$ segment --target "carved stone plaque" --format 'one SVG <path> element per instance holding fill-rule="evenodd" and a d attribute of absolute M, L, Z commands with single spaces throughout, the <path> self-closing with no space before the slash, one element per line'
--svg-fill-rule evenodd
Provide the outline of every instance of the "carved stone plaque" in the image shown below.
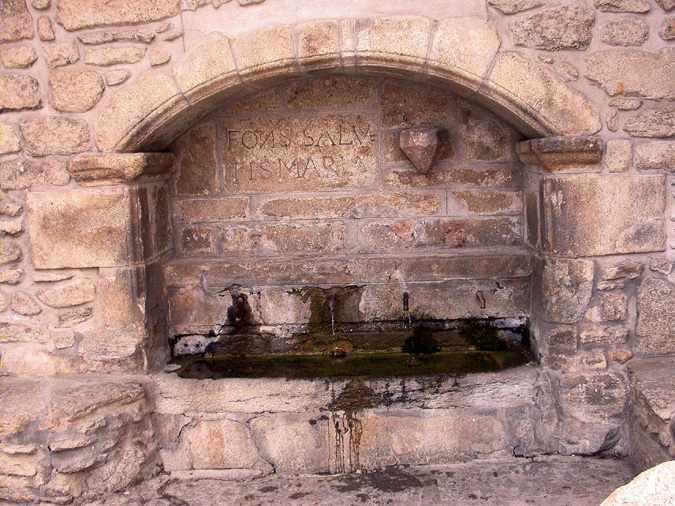
<path fill-rule="evenodd" d="M 375 129 L 373 122 L 360 114 L 329 115 L 300 118 L 226 120 L 223 131 L 224 145 L 225 187 L 232 192 L 259 192 L 305 190 L 368 186 L 373 184 L 376 176 Z"/>

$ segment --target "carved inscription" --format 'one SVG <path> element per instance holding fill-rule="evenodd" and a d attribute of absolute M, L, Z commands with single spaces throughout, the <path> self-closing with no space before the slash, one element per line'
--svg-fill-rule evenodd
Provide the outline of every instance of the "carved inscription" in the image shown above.
<path fill-rule="evenodd" d="M 280 191 L 355 186 L 366 186 L 374 182 L 376 169 L 375 152 L 375 128 L 373 123 L 361 115 L 328 115 L 323 117 L 307 118 L 226 121 L 224 131 L 225 151 L 224 155 L 226 187 L 234 191 Z"/>

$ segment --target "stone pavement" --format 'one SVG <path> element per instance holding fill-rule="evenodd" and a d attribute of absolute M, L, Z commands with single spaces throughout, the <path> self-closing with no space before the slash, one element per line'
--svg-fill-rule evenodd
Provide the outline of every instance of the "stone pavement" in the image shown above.
<path fill-rule="evenodd" d="M 567 457 L 543 457 L 534 459 L 509 459 L 476 461 L 468 463 L 438 466 L 392 467 L 376 472 L 337 476 L 285 476 L 275 475 L 244 482 L 225 481 L 214 479 L 175 479 L 164 475 L 144 483 L 125 493 L 99 502 L 89 503 L 89 506 L 133 506 L 148 505 L 157 506 L 188 505 L 192 506 L 223 505 L 337 505 L 341 506 L 367 504 L 374 505 L 478 505 L 513 506 L 520 505 L 571 506 L 597 506 L 616 488 L 628 482 L 634 476 L 626 462 L 620 460 Z"/>

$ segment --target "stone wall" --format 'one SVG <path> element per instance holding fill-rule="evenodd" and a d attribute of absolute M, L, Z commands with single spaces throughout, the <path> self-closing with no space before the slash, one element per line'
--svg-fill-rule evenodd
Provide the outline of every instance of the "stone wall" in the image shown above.
<path fill-rule="evenodd" d="M 369 82 L 386 77 L 407 80 L 405 98 L 423 90 L 452 89 L 442 100 L 470 101 L 480 120 L 455 139 L 459 159 L 467 160 L 465 144 L 490 138 L 471 136 L 491 122 L 507 134 L 539 139 L 518 144 L 521 182 L 503 189 L 522 191 L 523 217 L 482 217 L 481 221 L 519 221 L 511 238 L 489 245 L 525 248 L 532 259 L 532 334 L 556 403 L 555 449 L 567 453 L 626 452 L 625 411 L 631 401 L 625 369 L 631 359 L 675 353 L 674 194 L 675 85 L 674 8 L 672 0 L 576 0 L 548 2 L 533 0 L 429 0 L 422 13 L 418 1 L 378 2 L 315 0 L 297 8 L 297 0 L 252 1 L 150 0 L 5 0 L 0 9 L 0 374 L 21 377 L 149 371 L 166 364 L 169 289 L 173 299 L 191 289 L 182 280 L 200 278 L 197 272 L 184 273 L 195 257 L 219 267 L 205 276 L 216 289 L 253 275 L 261 264 L 239 261 L 224 271 L 225 245 L 237 244 L 233 222 L 261 233 L 289 219 L 286 213 L 314 213 L 285 203 L 279 193 L 249 198 L 245 187 L 226 195 L 224 179 L 200 170 L 185 178 L 184 167 L 224 167 L 224 129 L 233 118 L 224 106 L 241 103 L 237 121 L 262 121 L 241 97 L 261 93 L 258 103 L 272 111 L 279 96 L 264 90 L 325 82 L 307 79 L 306 72 L 345 71 Z M 389 177 L 368 188 L 377 201 L 354 209 L 348 199 L 335 204 L 334 212 L 364 212 L 368 216 L 348 224 L 371 222 L 381 227 L 376 251 L 389 251 L 393 223 L 446 223 L 458 206 L 468 221 L 468 209 L 450 185 L 427 186 L 430 177 L 464 177 L 450 158 L 426 179 L 410 178 L 401 155 L 383 148 L 374 157 Z M 51 476 L 54 459 L 39 448 L 9 446 L 10 464 L 0 471 L 3 487 L 21 491 L 29 480 Z M 479 270 L 478 278 L 497 277 L 521 267 L 499 262 L 442 263 L 441 275 Z M 430 207 L 412 204 L 410 216 L 400 216 L 401 202 L 392 217 L 381 189 L 396 187 L 396 194 L 424 195 Z M 240 257 L 276 253 L 293 242 L 278 243 L 273 234 L 263 241 L 241 246 Z M 321 275 L 284 257 L 283 270 L 270 260 L 264 276 Z M 340 234 L 331 227 L 314 229 L 316 248 L 340 245 Z M 198 146 L 214 136 L 222 143 L 214 164 Z M 406 269 L 437 275 L 441 267 L 423 263 L 418 252 Z M 20 427 L 2 442 L 17 446 L 36 436 Z M 455 235 L 433 244 L 434 252 L 449 260 Z M 223 213 L 222 225 L 202 227 L 199 212 Z M 389 269 L 358 263 L 343 268 L 381 275 Z M 145 415 L 120 422 L 131 432 L 144 429 Z M 433 240 L 451 230 L 434 226 L 420 230 Z M 171 154 L 156 155 L 178 139 L 176 165 Z M 342 188 L 340 196 L 365 195 L 368 191 Z M 338 114 L 365 114 L 322 103 Z M 223 195 L 202 195 L 217 184 Z M 483 241 L 489 229 L 477 228 L 475 237 Z M 206 207 L 218 199 L 228 200 L 214 210 Z M 46 408 L 38 402 L 31 409 L 41 414 Z M 178 451 L 181 443 L 174 440 L 166 447 Z M 200 433 L 196 414 L 190 430 Z M 174 187 L 181 198 L 168 199 Z M 209 296 L 197 290 L 188 297 Z"/>
<path fill-rule="evenodd" d="M 234 295 L 245 294 L 253 310 L 252 321 L 269 331 L 307 324 L 312 316 L 311 287 L 352 286 L 355 294 L 336 298 L 336 324 L 405 320 L 403 300 L 406 292 L 411 318 L 441 320 L 476 317 L 526 317 L 529 313 L 531 260 L 523 239 L 522 169 L 515 156 L 515 142 L 520 136 L 500 119 L 441 88 L 391 79 L 380 80 L 331 75 L 317 78 L 294 81 L 227 104 L 176 141 L 177 166 L 173 204 L 176 257 L 167 267 L 172 334 L 219 332 L 231 324 L 227 315 Z M 439 128 L 440 145 L 430 176 L 419 173 L 398 146 L 400 130 L 421 125 Z"/>

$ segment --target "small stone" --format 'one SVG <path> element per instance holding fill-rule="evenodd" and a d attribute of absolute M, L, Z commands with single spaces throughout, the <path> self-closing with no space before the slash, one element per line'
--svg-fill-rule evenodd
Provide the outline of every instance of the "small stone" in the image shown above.
<path fill-rule="evenodd" d="M 664 19 L 664 20 L 659 32 L 660 37 L 664 40 L 668 41 L 675 40 L 675 17 L 668 17 Z"/>
<path fill-rule="evenodd" d="M 661 170 L 675 172 L 675 143 L 671 142 L 664 142 L 652 141 L 638 144 L 635 149 L 635 166 L 637 170 Z"/>
<path fill-rule="evenodd" d="M 239 5 L 244 6 L 258 4 L 262 3 L 266 0 L 238 0 L 239 4 Z"/>
<path fill-rule="evenodd" d="M 39 39 L 44 42 L 54 41 L 56 37 L 51 19 L 47 16 L 39 16 L 37 23 L 37 30 Z"/>
<path fill-rule="evenodd" d="M 608 109 L 606 116 L 606 125 L 608 130 L 612 132 L 618 131 L 618 111 L 615 109 Z"/>
<path fill-rule="evenodd" d="M 8 239 L 0 239 L 0 265 L 4 265 L 10 263 L 20 260 L 22 257 L 22 251 L 16 242 Z"/>
<path fill-rule="evenodd" d="M 4 312 L 5 311 L 9 308 L 10 304 L 10 297 L 5 293 L 1 291 L 0 292 L 0 312 Z"/>
<path fill-rule="evenodd" d="M 31 76 L 8 73 L 0 73 L 0 112 L 8 110 L 35 109 L 41 105 L 41 101 L 38 81 Z"/>
<path fill-rule="evenodd" d="M 33 316 L 41 313 L 42 309 L 35 299 L 30 295 L 22 291 L 18 291 L 13 294 L 11 302 L 11 310 L 18 314 L 25 316 Z"/>
<path fill-rule="evenodd" d="M 607 322 L 622 321 L 626 319 L 628 308 L 627 297 L 622 293 L 608 292 L 610 293 L 603 293 L 598 295 L 599 302 L 591 308 L 586 314 L 586 319 L 595 322 Z"/>
<path fill-rule="evenodd" d="M 20 141 L 16 127 L 7 123 L 0 122 L 0 155 L 14 153 L 20 151 Z"/>
<path fill-rule="evenodd" d="M 634 115 L 625 122 L 623 129 L 631 135 L 635 137 L 664 138 L 675 137 L 675 109 L 655 109 L 651 110 L 645 110 Z"/>
<path fill-rule="evenodd" d="M 632 145 L 630 140 L 609 140 L 606 144 L 606 150 L 604 162 L 606 169 L 610 172 L 624 172 L 629 169 L 632 161 Z"/>
<path fill-rule="evenodd" d="M 102 77 L 95 71 L 84 71 L 58 70 L 50 73 L 49 82 L 51 93 L 51 102 L 53 107 L 60 112 L 86 112 L 95 106 L 100 99 L 104 91 L 105 86 Z"/>
<path fill-rule="evenodd" d="M 18 46 L 5 49 L 0 53 L 0 59 L 2 60 L 2 64 L 7 68 L 14 69 L 23 69 L 31 67 L 37 59 L 37 52 L 30 46 Z"/>
<path fill-rule="evenodd" d="M 35 9 L 40 10 L 44 10 L 48 9 L 51 5 L 51 0 L 31 0 L 31 4 Z"/>
<path fill-rule="evenodd" d="M 22 136 L 24 140 L 24 148 L 33 155 L 37 156 L 74 154 L 84 151 L 88 148 L 90 139 L 88 126 L 83 121 L 56 116 L 46 116 L 23 121 L 20 125 Z"/>
<path fill-rule="evenodd" d="M 608 23 L 601 27 L 601 39 L 604 43 L 615 46 L 640 46 L 649 38 L 649 27 L 644 21 L 638 20 L 622 20 Z"/>
<path fill-rule="evenodd" d="M 650 8 L 649 2 L 646 0 L 596 0 L 594 1 L 596 8 L 604 12 L 627 13 L 644 13 L 649 12 Z"/>
<path fill-rule="evenodd" d="M 38 292 L 37 296 L 39 300 L 50 307 L 59 308 L 66 308 L 85 304 L 94 301 L 96 294 L 96 287 L 94 282 L 90 280 L 81 280 L 77 281 L 73 281 L 67 284 L 50 289 Z"/>
<path fill-rule="evenodd" d="M 71 272 L 47 271 L 37 271 L 32 275 L 32 280 L 37 283 L 51 283 L 68 280 L 73 278 L 74 274 Z"/>
<path fill-rule="evenodd" d="M 20 283 L 23 277 L 24 272 L 20 269 L 10 269 L 6 270 L 0 271 L 0 284 L 4 284 L 15 285 Z"/>
<path fill-rule="evenodd" d="M 148 55 L 151 66 L 158 66 L 167 63 L 171 60 L 171 55 L 168 51 L 163 48 L 159 47 L 153 47 L 148 51 Z"/>
<path fill-rule="evenodd" d="M 427 128 L 420 127 L 416 128 L 412 128 L 401 131 L 399 139 L 399 146 L 403 152 L 413 164 L 418 171 L 423 174 L 427 174 L 430 170 L 433 164 L 438 148 L 439 143 L 438 136 L 438 130 L 434 128 Z"/>
<path fill-rule="evenodd" d="M 675 0 L 656 0 L 656 2 L 663 10 L 668 11 L 675 9 Z"/>
<path fill-rule="evenodd" d="M 127 81 L 131 75 L 130 71 L 124 70 L 110 70 L 105 75 L 105 81 L 108 86 L 116 86 L 121 84 Z"/>
<path fill-rule="evenodd" d="M 514 14 L 535 8 L 543 5 L 542 0 L 489 0 L 488 4 L 495 8 L 504 14 Z"/>
<path fill-rule="evenodd" d="M 15 236 L 21 234 L 23 230 L 22 220 L 12 220 L 10 221 L 0 221 L 0 235 L 6 235 Z"/>
<path fill-rule="evenodd" d="M 50 331 L 51 341 L 55 349 L 65 349 L 73 347 L 75 343 L 75 334 L 73 330 L 69 329 L 56 329 Z"/>
<path fill-rule="evenodd" d="M 90 304 L 78 307 L 61 311 L 58 313 L 58 322 L 60 327 L 70 327 L 78 325 L 92 318 L 93 314 L 93 308 Z"/>
<path fill-rule="evenodd" d="M 627 280 L 631 280 L 639 278 L 643 271 L 643 266 L 641 263 L 628 260 L 622 260 L 617 262 L 612 262 L 600 266 L 598 276 L 600 280 L 606 281 Z"/>
<path fill-rule="evenodd" d="M 85 47 L 84 60 L 86 64 L 101 66 L 108 66 L 120 64 L 132 64 L 141 61 L 145 55 L 146 47 L 130 46 L 120 46 L 116 47 Z"/>
<path fill-rule="evenodd" d="M 3 0 L 0 12 L 0 42 L 8 42 L 32 38 L 33 34 L 33 21 L 27 6 L 25 0 Z"/>
<path fill-rule="evenodd" d="M 622 111 L 636 110 L 640 108 L 642 104 L 641 99 L 619 96 L 617 96 L 610 99 L 609 104 L 610 106 Z"/>
<path fill-rule="evenodd" d="M 90 45 L 98 45 L 113 42 L 124 41 L 139 42 L 147 44 L 151 43 L 155 39 L 155 34 L 153 31 L 141 30 L 125 30 L 123 31 L 103 31 L 83 34 L 78 36 L 78 38 L 83 44 Z"/>
<path fill-rule="evenodd" d="M 76 42 L 72 41 L 73 42 L 58 42 L 51 45 L 47 45 L 43 46 L 46 56 L 48 65 L 50 68 L 54 68 L 73 64 L 79 60 L 79 54 Z"/>
<path fill-rule="evenodd" d="M 548 9 L 528 16 L 511 23 L 510 27 L 515 45 L 547 50 L 574 49 L 585 49 L 589 47 L 593 34 L 592 30 L 596 16 L 592 10 L 579 6 L 563 6 Z"/>
<path fill-rule="evenodd" d="M 592 326 L 594 327 L 582 329 L 579 334 L 580 340 L 580 344 L 583 346 L 595 346 L 614 345 L 626 343 L 629 337 L 629 331 L 626 329 L 621 327 L 597 326 Z"/>
<path fill-rule="evenodd" d="M 624 364 L 630 360 L 633 357 L 633 353 L 629 350 L 614 350 L 607 353 L 609 361 L 620 363 L 618 364 Z"/>
<path fill-rule="evenodd" d="M 12 200 L 3 193 L 0 193 L 0 216 L 15 217 L 21 214 L 22 210 L 22 206 Z"/>

